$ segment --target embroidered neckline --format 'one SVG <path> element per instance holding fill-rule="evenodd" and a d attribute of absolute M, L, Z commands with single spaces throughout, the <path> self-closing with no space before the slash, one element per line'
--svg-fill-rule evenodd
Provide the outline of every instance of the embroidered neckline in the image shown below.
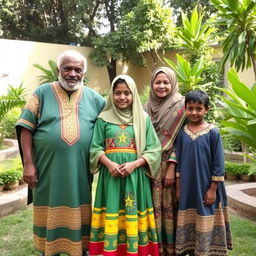
<path fill-rule="evenodd" d="M 212 124 L 209 125 L 209 126 L 202 130 L 195 133 L 189 130 L 188 125 L 186 125 L 184 126 L 184 130 L 187 134 L 187 135 L 191 137 L 192 140 L 196 140 L 199 137 L 208 133 L 209 133 L 209 132 L 213 127 L 214 129 L 214 125 Z"/>
<path fill-rule="evenodd" d="M 80 128 L 78 112 L 78 107 L 83 91 L 82 87 L 80 87 L 77 91 L 73 92 L 70 96 L 64 91 L 58 83 L 54 82 L 53 84 L 52 82 L 52 88 L 57 101 L 59 106 L 60 117 L 61 125 L 61 138 L 64 142 L 70 146 L 71 146 L 75 143 L 80 139 Z"/>

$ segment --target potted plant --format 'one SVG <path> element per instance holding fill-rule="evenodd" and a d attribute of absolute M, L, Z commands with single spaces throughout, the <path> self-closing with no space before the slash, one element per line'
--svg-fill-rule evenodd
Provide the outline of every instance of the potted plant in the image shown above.
<path fill-rule="evenodd" d="M 250 164 L 237 164 L 236 171 L 237 169 L 237 175 L 238 175 L 240 180 L 245 181 L 250 181 L 251 176 L 250 178 L 249 174 Z"/>
<path fill-rule="evenodd" d="M 253 166 L 251 166 L 251 167 L 248 174 L 251 178 L 251 180 L 256 182 L 256 169 L 255 165 L 253 169 Z"/>
<path fill-rule="evenodd" d="M 227 180 L 233 181 L 237 180 L 238 177 L 236 169 L 236 165 L 233 163 L 225 163 L 225 175 Z"/>
<path fill-rule="evenodd" d="M 11 169 L 2 173 L 2 178 L 4 182 L 6 191 L 7 190 L 11 190 L 17 188 L 19 185 L 19 181 L 22 177 L 22 174 L 20 170 L 18 169 Z"/>

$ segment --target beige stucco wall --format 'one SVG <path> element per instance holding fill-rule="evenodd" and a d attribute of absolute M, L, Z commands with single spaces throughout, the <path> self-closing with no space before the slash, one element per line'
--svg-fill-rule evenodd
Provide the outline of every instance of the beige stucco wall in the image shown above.
<path fill-rule="evenodd" d="M 40 84 L 38 77 L 43 73 L 32 65 L 36 63 L 48 68 L 48 60 L 52 59 L 56 61 L 59 54 L 68 49 L 73 49 L 79 51 L 87 58 L 88 66 L 87 75 L 90 79 L 88 85 L 101 93 L 105 93 L 108 92 L 110 83 L 107 70 L 106 68 L 98 68 L 92 63 L 88 57 L 92 49 L 88 47 L 81 47 L 58 44 L 54 44 L 26 41 L 0 39 L 0 95 L 5 93 L 8 83 L 16 87 L 22 82 L 26 88 L 32 91 Z M 117 74 L 125 73 L 133 77 L 137 85 L 139 93 L 143 92 L 145 86 L 150 84 L 151 73 L 155 67 L 166 65 L 166 63 L 161 63 L 158 59 L 156 65 L 153 65 L 152 59 L 150 53 L 146 57 L 148 67 L 139 67 L 129 64 L 119 62 L 117 66 Z M 240 73 L 241 80 L 246 84 L 250 86 L 254 83 L 254 77 L 251 69 Z M 220 59 L 222 55 L 221 48 L 216 46 L 213 53 L 214 59 Z M 165 57 L 174 61 L 175 61 L 177 51 L 170 51 L 165 53 Z M 159 53 L 160 58 L 163 59 L 163 54 Z"/>
<path fill-rule="evenodd" d="M 32 65 L 36 63 L 39 64 L 48 69 L 48 60 L 52 59 L 52 60 L 56 61 L 59 54 L 66 50 L 71 49 L 79 51 L 87 58 L 88 64 L 87 75 L 90 80 L 88 85 L 93 88 L 99 91 L 104 91 L 109 89 L 109 82 L 107 70 L 106 68 L 99 68 L 92 64 L 88 56 L 92 48 L 85 47 L 81 47 L 57 44 L 42 43 L 36 42 L 26 41 L 10 40 L 0 39 L 0 54 L 1 58 L 0 63 L 0 94 L 4 93 L 8 84 L 10 84 L 16 87 L 22 82 L 26 88 L 27 88 L 31 91 L 35 89 L 40 83 L 38 77 L 43 73 Z"/>

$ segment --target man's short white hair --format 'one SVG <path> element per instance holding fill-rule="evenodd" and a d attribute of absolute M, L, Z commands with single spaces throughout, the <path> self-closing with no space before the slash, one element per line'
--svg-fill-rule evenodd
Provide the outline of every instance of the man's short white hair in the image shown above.
<path fill-rule="evenodd" d="M 77 51 L 73 50 L 67 50 L 65 51 L 61 54 L 58 56 L 57 62 L 57 66 L 60 71 L 61 64 L 62 66 L 63 61 L 66 57 L 70 57 L 74 58 L 78 60 L 81 60 L 83 63 L 83 73 L 85 73 L 87 69 L 87 63 L 86 59 L 82 54 Z"/>

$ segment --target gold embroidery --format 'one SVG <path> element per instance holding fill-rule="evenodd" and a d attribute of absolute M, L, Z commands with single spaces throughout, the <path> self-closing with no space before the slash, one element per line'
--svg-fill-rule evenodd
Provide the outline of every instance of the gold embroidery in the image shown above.
<path fill-rule="evenodd" d="M 83 236 L 81 241 L 75 242 L 68 239 L 64 238 L 57 239 L 53 241 L 46 241 L 46 239 L 38 236 L 34 234 L 34 243 L 35 247 L 37 250 L 45 252 L 46 256 L 54 255 L 60 252 L 64 252 L 68 254 L 69 255 L 76 256 L 80 256 L 82 255 L 82 251 L 86 250 L 88 247 L 88 243 L 89 237 L 87 236 Z"/>
<path fill-rule="evenodd" d="M 224 207 L 224 212 L 223 209 L 215 209 L 214 214 L 215 215 L 205 216 L 201 216 L 197 214 L 197 210 L 195 209 L 190 209 L 182 211 L 179 210 L 178 215 L 178 226 L 184 226 L 188 224 L 196 224 L 197 231 L 202 232 L 208 232 L 212 230 L 213 226 L 225 226 L 226 217 L 227 209 L 226 211 Z"/>
<path fill-rule="evenodd" d="M 212 181 L 224 181 L 224 176 L 212 176 Z"/>
<path fill-rule="evenodd" d="M 32 94 L 29 98 L 24 107 L 24 109 L 26 109 L 32 112 L 35 117 L 38 118 L 39 108 L 39 99 L 37 95 L 36 94 Z"/>
<path fill-rule="evenodd" d="M 36 126 L 32 123 L 24 119 L 19 119 L 17 123 L 21 123 L 25 124 L 34 129 Z"/>
<path fill-rule="evenodd" d="M 193 132 L 189 130 L 187 125 L 184 126 L 184 131 L 190 136 L 192 140 L 196 140 L 199 137 L 208 133 L 209 133 L 210 130 L 215 127 L 213 124 L 210 124 L 208 127 L 201 131 L 194 133 Z"/>
<path fill-rule="evenodd" d="M 36 206 L 33 207 L 34 225 L 40 227 L 47 227 L 47 229 L 52 229 L 60 227 L 64 227 L 69 228 L 74 230 L 78 230 L 80 229 L 82 225 L 88 225 L 90 224 L 91 216 L 91 207 L 89 204 L 87 205 L 84 204 L 77 208 L 72 208 L 64 206 L 58 207 Z"/>
<path fill-rule="evenodd" d="M 52 85 L 53 91 L 55 95 L 59 105 L 59 109 L 61 118 L 61 136 L 62 140 L 66 142 L 67 144 L 71 146 L 72 145 L 79 140 L 80 136 L 80 129 L 78 113 L 78 105 L 83 92 L 83 88 L 81 87 L 76 91 L 71 94 L 69 99 L 68 95 L 57 83 L 53 83 Z"/>

